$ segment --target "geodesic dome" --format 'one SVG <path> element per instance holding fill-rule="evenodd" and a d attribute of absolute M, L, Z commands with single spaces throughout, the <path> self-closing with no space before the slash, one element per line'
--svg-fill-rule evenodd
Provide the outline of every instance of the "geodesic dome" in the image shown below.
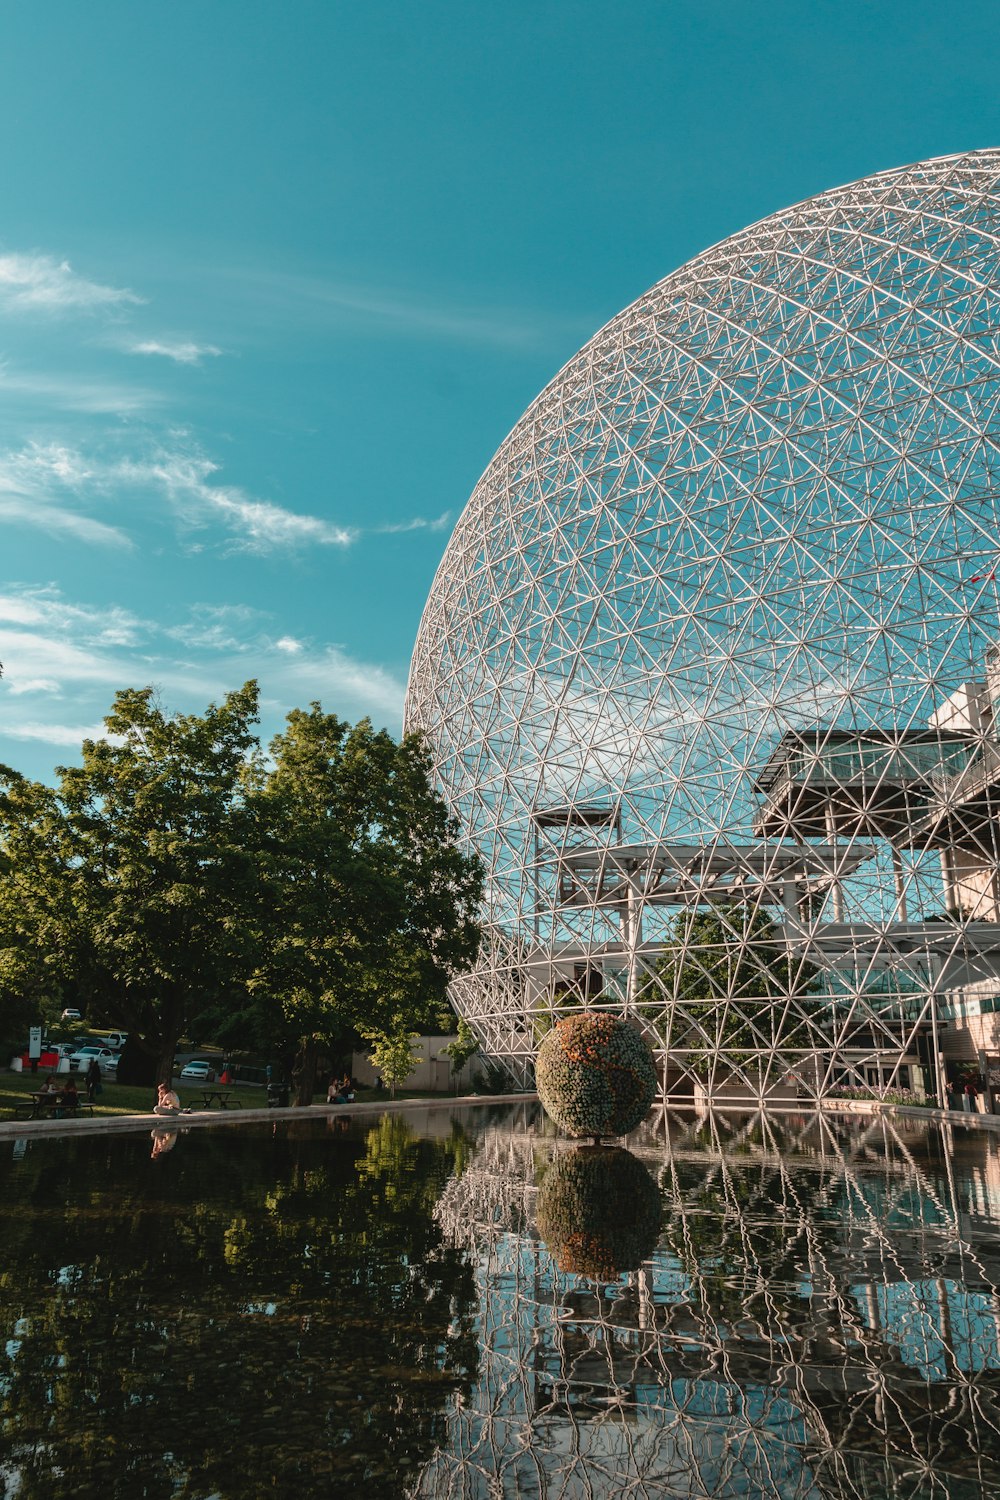
<path fill-rule="evenodd" d="M 941 1006 L 955 1023 L 977 1017 L 1000 987 L 1000 888 L 996 736 L 1000 442 L 1000 152 L 989 149 L 878 174 L 777 213 L 689 261 L 612 320 L 555 376 L 501 445 L 456 525 L 424 611 L 411 666 L 405 727 L 426 733 L 442 791 L 487 868 L 486 939 L 477 971 L 456 983 L 455 998 L 490 1052 L 518 1071 L 555 1017 L 576 1006 L 606 1005 L 635 1018 L 659 1050 L 668 1091 L 736 1083 L 762 1097 L 903 1084 L 928 1094 L 941 1086 Z M 975 1057 L 991 1039 L 955 1024 L 947 1043 Z"/>

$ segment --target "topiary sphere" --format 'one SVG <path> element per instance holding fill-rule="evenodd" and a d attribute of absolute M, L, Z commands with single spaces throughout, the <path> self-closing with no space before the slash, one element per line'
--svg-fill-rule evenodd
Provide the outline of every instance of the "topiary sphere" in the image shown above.
<path fill-rule="evenodd" d="M 609 1148 L 564 1153 L 549 1167 L 540 1186 L 536 1210 L 537 1229 L 560 1270 L 607 1282 L 636 1267 L 655 1249 L 661 1222 L 661 1204 L 658 1189 L 643 1164 L 625 1149 Z"/>
<path fill-rule="evenodd" d="M 625 1021 L 606 1013 L 584 1012 L 558 1023 L 541 1042 L 536 1063 L 537 1090 L 543 1106 L 558 1127 L 572 1137 L 580 1138 L 624 1135 L 637 1127 L 648 1113 L 656 1094 L 657 1076 L 651 1049 L 637 1031 Z"/>

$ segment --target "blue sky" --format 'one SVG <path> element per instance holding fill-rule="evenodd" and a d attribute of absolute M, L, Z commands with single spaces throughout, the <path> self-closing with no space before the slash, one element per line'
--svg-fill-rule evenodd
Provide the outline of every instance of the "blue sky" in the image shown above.
<path fill-rule="evenodd" d="M 319 698 L 329 710 L 398 728 L 409 656 L 424 600 L 452 524 L 498 444 L 540 388 L 602 323 L 695 252 L 788 203 L 872 171 L 1000 141 L 1000 10 L 993 4 L 861 3 L 857 0 L 581 4 L 426 0 L 418 4 L 157 0 L 13 0 L 0 14 L 0 564 L 0 760 L 46 780 L 99 725 L 117 687 L 155 683 L 167 707 L 192 711 L 253 675 L 262 681 L 265 737 L 290 707 Z"/>

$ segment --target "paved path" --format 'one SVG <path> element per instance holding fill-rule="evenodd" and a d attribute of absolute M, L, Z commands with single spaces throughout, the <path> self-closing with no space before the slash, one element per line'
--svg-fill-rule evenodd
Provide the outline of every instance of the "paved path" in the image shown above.
<path fill-rule="evenodd" d="M 239 1108 L 199 1110 L 168 1119 L 151 1113 L 87 1117 L 59 1120 L 13 1120 L 0 1122 L 0 1139 L 46 1138 L 96 1134 L 113 1134 L 149 1130 L 158 1125 L 178 1124 L 185 1130 L 287 1120 L 299 1120 L 337 1115 L 359 1116 L 427 1109 L 441 1109 L 526 1102 L 538 1098 L 533 1092 L 490 1096 L 477 1095 L 467 1096 L 435 1095 L 417 1099 L 372 1101 L 349 1104 L 314 1104 L 308 1107 L 269 1108 Z"/>

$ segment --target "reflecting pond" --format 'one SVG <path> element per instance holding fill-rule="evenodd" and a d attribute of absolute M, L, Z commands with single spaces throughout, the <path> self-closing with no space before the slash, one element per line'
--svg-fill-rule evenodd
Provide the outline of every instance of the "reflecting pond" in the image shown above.
<path fill-rule="evenodd" d="M 61 1141 L 0 1141 L 0 1491 L 19 1500 L 150 1496 L 199 1500 L 339 1494 L 472 1500 L 500 1497 L 780 1497 L 956 1497 L 1000 1495 L 1000 1150 L 990 1135 L 868 1118 L 657 1115 L 619 1151 L 574 1151 L 526 1106 L 486 1108 L 226 1127 L 162 1135 L 79 1136 Z"/>

